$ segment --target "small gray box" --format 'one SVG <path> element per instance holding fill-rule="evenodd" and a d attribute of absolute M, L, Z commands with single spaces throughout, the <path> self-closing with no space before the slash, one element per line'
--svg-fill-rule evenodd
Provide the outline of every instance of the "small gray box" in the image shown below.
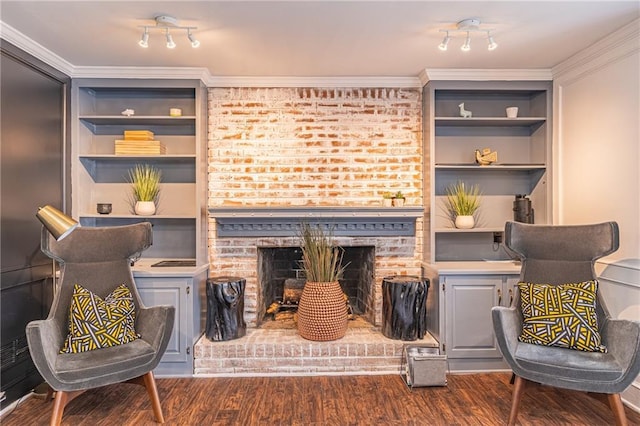
<path fill-rule="evenodd" d="M 406 369 L 404 373 L 406 383 L 411 388 L 415 387 L 436 386 L 447 386 L 447 381 L 446 375 L 447 371 L 447 360 L 446 355 L 440 355 L 439 348 L 430 346 L 407 345 L 405 348 L 405 363 Z"/>

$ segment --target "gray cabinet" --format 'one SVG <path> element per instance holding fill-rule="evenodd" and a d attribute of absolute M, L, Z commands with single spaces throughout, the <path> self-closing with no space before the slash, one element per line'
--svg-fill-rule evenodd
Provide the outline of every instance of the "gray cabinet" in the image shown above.
<path fill-rule="evenodd" d="M 491 312 L 492 306 L 509 306 L 514 296 L 514 287 L 517 282 L 517 275 L 446 275 L 440 277 L 441 288 L 444 294 L 444 300 L 446 305 L 445 316 L 445 338 L 443 342 L 445 352 L 450 359 L 463 358 L 486 359 L 501 358 L 493 330 Z"/>
<path fill-rule="evenodd" d="M 203 312 L 203 303 L 201 299 L 201 293 L 205 285 L 207 274 L 207 268 L 199 268 L 191 272 L 167 271 L 163 273 L 147 269 L 143 265 L 134 271 L 134 277 L 138 291 L 143 301 L 146 306 L 162 305 L 173 305 L 176 309 L 174 328 L 166 351 L 159 365 L 153 372 L 158 376 L 192 376 L 194 371 L 193 347 L 203 332 L 204 317 Z"/>

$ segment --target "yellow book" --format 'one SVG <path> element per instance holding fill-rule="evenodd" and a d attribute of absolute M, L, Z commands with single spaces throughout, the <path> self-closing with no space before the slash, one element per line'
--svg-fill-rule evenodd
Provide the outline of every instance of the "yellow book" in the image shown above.
<path fill-rule="evenodd" d="M 160 141 L 154 140 L 115 140 L 115 144 L 118 146 L 159 146 L 163 145 Z"/>
<path fill-rule="evenodd" d="M 150 131 L 146 130 L 125 130 L 124 133 L 124 139 L 127 140 L 153 140 L 154 138 L 154 133 Z"/>

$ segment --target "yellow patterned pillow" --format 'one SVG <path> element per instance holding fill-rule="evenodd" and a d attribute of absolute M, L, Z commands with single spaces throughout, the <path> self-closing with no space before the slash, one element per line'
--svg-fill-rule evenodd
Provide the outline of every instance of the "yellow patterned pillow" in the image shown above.
<path fill-rule="evenodd" d="M 76 353 L 128 343 L 140 337 L 134 330 L 135 321 L 135 307 L 130 290 L 123 284 L 119 286 L 111 293 L 103 299 L 79 285 L 75 283 L 70 307 L 69 318 L 69 332 L 60 353 Z"/>
<path fill-rule="evenodd" d="M 519 340 L 522 342 L 540 345 L 554 346 L 585 351 L 606 352 L 606 347 L 601 344 L 601 337 L 599 331 L 596 311 L 597 289 L 599 283 L 595 280 L 578 283 L 571 283 L 559 285 L 522 283 L 518 284 L 521 297 L 521 307 L 524 318 L 523 328 Z"/>

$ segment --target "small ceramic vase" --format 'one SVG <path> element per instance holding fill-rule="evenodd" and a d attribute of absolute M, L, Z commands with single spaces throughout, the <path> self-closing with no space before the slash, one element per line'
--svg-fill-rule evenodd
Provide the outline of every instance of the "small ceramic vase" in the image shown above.
<path fill-rule="evenodd" d="M 456 228 L 461 229 L 471 229 L 474 227 L 475 223 L 474 216 L 470 215 L 458 215 L 455 220 L 455 224 Z"/>
<path fill-rule="evenodd" d="M 135 205 L 134 210 L 137 215 L 145 216 L 149 216 L 154 215 L 156 211 L 156 207 L 154 202 L 152 201 L 137 201 Z"/>

